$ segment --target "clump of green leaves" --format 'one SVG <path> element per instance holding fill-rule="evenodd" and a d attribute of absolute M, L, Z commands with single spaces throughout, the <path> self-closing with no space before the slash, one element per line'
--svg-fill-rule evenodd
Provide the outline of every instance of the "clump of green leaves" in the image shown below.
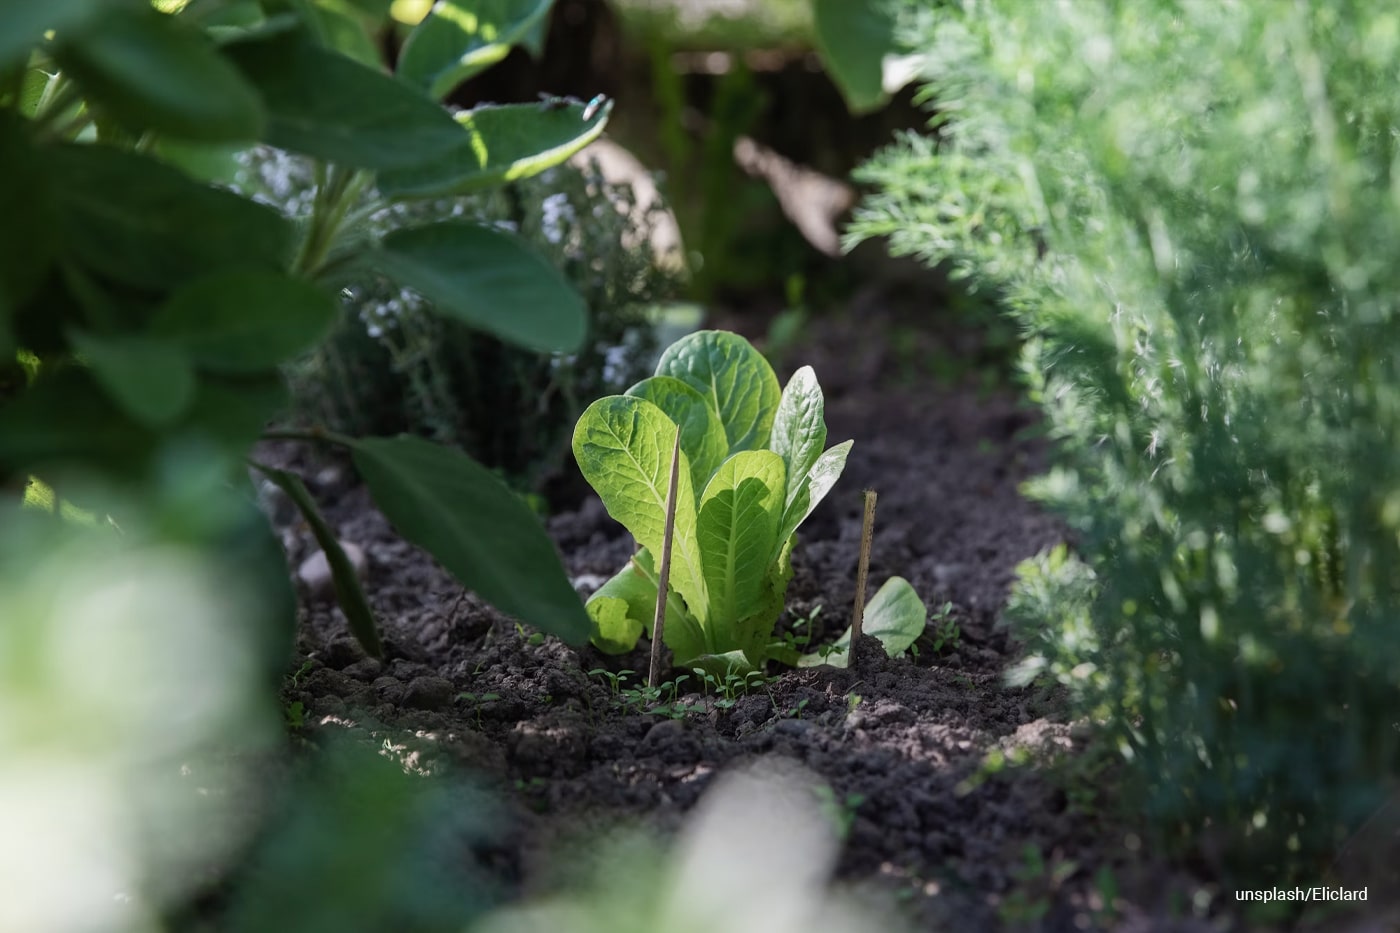
<path fill-rule="evenodd" d="M 46 489 L 57 513 L 73 500 L 97 517 L 130 510 L 196 463 L 224 479 L 217 494 L 191 503 L 178 528 L 203 530 L 205 542 L 239 526 L 238 546 L 275 555 L 264 567 L 283 563 L 269 528 L 224 521 L 231 511 L 250 508 L 246 453 L 288 405 L 280 367 L 314 349 L 337 317 L 335 290 L 365 270 L 430 299 L 436 312 L 511 344 L 544 353 L 575 353 L 585 341 L 585 302 L 549 260 L 514 234 L 462 217 L 419 216 L 390 230 L 376 229 L 372 218 L 394 205 L 499 186 L 557 165 L 602 133 L 612 106 L 565 100 L 545 108 L 537 102 L 451 113 L 439 102 L 444 91 L 502 56 L 549 12 L 550 0 L 509 0 L 484 7 L 442 0 L 413 31 L 396 75 L 387 74 L 372 37 L 384 26 L 385 5 L 196 0 L 155 4 L 138 2 L 10 4 L 0 11 L 0 196 L 8 218 L 0 255 L 0 487 L 18 501 L 27 489 Z M 351 437 L 317 428 L 304 435 L 348 448 L 377 503 L 400 530 L 498 608 L 557 634 L 581 640 L 589 625 L 555 552 L 529 508 L 477 461 L 414 437 Z M 298 210 L 284 213 L 225 187 L 231 154 L 256 144 L 294 153 L 307 160 L 310 184 Z M 297 476 L 259 466 L 298 505 L 328 556 L 345 616 L 367 652 L 380 652 L 376 621 L 336 538 Z"/>
<path fill-rule="evenodd" d="M 801 659 L 774 642 L 774 630 L 792 573 L 791 556 L 796 530 L 830 490 L 844 468 L 851 440 L 826 449 L 823 393 L 810 366 L 798 370 L 783 389 L 765 358 L 741 336 L 721 331 L 699 331 L 676 342 L 663 353 L 654 376 L 633 386 L 626 395 L 605 397 L 590 405 L 577 424 L 573 445 L 578 464 L 612 516 L 631 532 L 642 549 L 587 602 L 596 646 L 608 652 L 628 652 L 652 623 L 659 581 L 653 555 L 661 552 L 674 439 L 679 425 L 681 450 L 675 509 L 673 557 L 662 638 L 680 666 L 725 670 L 760 670 L 771 656 L 797 664 Z M 885 584 L 867 609 L 866 633 L 879 636 L 893 654 L 904 650 L 923 631 L 925 608 L 906 580 L 896 577 Z"/>
<path fill-rule="evenodd" d="M 571 429 L 589 400 L 624 390 L 646 374 L 655 358 L 656 343 L 646 309 L 674 296 L 676 277 L 654 263 L 648 246 L 660 203 L 640 212 L 630 186 L 609 184 L 595 165 L 561 166 L 501 188 L 380 207 L 369 219 L 381 235 L 406 226 L 461 219 L 514 233 L 554 264 L 585 301 L 589 336 L 576 351 L 548 353 L 519 348 L 440 312 L 423 296 L 372 270 L 362 270 L 342 283 L 340 320 L 327 339 L 289 369 L 296 418 L 347 433 L 409 433 L 457 446 L 524 489 L 533 489 L 566 457 Z M 243 185 L 254 191 L 275 189 L 285 210 L 295 210 L 311 186 L 309 166 L 290 154 L 263 150 L 250 159 Z"/>
<path fill-rule="evenodd" d="M 1400 464 L 1393 444 L 1400 431 L 1400 268 L 1400 203 L 1395 196 L 1400 106 L 1390 89 L 1400 42 L 1400 13 L 1384 2 L 1288 4 L 908 2 L 911 44 L 925 55 L 930 94 L 943 110 L 938 137 L 909 136 L 864 172 L 882 188 L 860 215 L 859 236 L 888 235 L 894 251 L 952 263 L 975 284 L 999 296 L 1025 329 L 1025 375 L 1057 441 L 1058 466 L 1032 488 L 1074 527 L 1080 558 L 1058 550 L 1024 566 L 1012 613 L 1033 652 L 1021 675 L 1064 682 L 1137 768 L 1149 814 L 1178 839 L 1212 826 L 1234 866 L 1258 881 L 1315 877 L 1400 771 L 1400 735 L 1393 726 L 1400 687 Z"/>

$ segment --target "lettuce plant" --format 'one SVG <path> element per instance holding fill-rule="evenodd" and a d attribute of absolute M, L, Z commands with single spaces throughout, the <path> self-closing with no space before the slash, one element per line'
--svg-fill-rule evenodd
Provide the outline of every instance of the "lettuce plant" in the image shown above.
<path fill-rule="evenodd" d="M 581 469 L 611 515 L 634 535 L 641 550 L 587 602 L 596 647 L 614 654 L 629 651 L 652 622 L 658 587 L 654 554 L 661 552 L 673 441 L 679 426 L 682 447 L 676 498 L 672 563 L 663 638 L 679 665 L 721 670 L 761 668 L 769 658 L 803 664 L 796 651 L 774 644 L 773 633 L 792 574 L 791 556 L 796 530 L 839 479 L 853 442 L 849 440 L 827 449 L 823 394 L 811 367 L 800 368 L 783 389 L 765 358 L 740 336 L 722 331 L 699 331 L 676 342 L 663 353 L 654 375 L 621 394 L 595 401 L 577 423 L 572 446 Z M 908 582 L 894 577 L 870 603 L 866 628 L 894 654 L 907 648 L 921 633 L 927 613 Z M 827 663 L 842 663 L 846 650 L 827 651 Z"/>

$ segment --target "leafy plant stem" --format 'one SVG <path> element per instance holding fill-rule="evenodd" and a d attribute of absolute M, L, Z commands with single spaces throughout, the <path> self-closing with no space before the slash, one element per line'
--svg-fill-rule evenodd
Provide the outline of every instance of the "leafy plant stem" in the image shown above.
<path fill-rule="evenodd" d="M 851 662 L 855 663 L 862 631 L 867 583 L 869 559 L 873 536 L 873 523 L 877 495 L 874 490 L 866 489 L 864 493 L 864 512 L 861 541 L 858 563 L 855 599 L 852 614 L 850 653 Z"/>
<path fill-rule="evenodd" d="M 350 209 L 363 191 L 369 180 L 368 173 L 332 166 L 324 183 L 318 186 L 307 233 L 294 266 L 296 273 L 313 280 L 322 270 Z"/>
<path fill-rule="evenodd" d="M 678 424 L 673 445 L 661 556 L 658 571 L 658 589 L 652 639 L 648 685 L 653 688 L 657 687 L 659 678 L 673 541 L 680 465 L 681 439 L 681 429 Z"/>

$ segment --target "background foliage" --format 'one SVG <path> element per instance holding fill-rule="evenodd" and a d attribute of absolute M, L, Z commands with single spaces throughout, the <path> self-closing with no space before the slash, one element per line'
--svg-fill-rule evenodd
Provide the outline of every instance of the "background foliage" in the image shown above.
<path fill-rule="evenodd" d="M 923 55 L 929 97 L 939 109 L 928 135 L 909 135 L 864 171 L 880 189 L 860 215 L 857 236 L 888 236 L 895 251 L 953 263 L 976 287 L 994 292 L 1025 329 L 1024 373 L 1056 440 L 1057 466 L 1032 489 L 1071 523 L 1078 558 L 1059 551 L 1025 567 L 1012 614 L 1032 654 L 1021 674 L 1065 683 L 1138 769 L 1150 813 L 1170 836 L 1187 833 L 1255 879 L 1317 878 L 1347 834 L 1378 805 L 1400 767 L 1400 736 L 1393 727 L 1400 680 L 1400 464 L 1395 445 L 1400 433 L 1400 271 L 1400 151 L 1393 62 L 1400 51 L 1400 15 L 1387 3 L 1042 3 L 908 0 L 902 8 L 909 44 Z"/>

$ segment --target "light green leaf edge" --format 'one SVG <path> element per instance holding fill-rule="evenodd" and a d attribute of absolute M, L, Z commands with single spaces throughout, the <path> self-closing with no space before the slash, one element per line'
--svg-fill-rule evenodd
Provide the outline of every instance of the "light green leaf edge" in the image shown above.
<path fill-rule="evenodd" d="M 459 84 L 505 58 L 513 46 L 527 41 L 553 5 L 553 0 L 525 0 L 520 13 L 509 12 L 490 23 L 478 22 L 483 4 L 478 1 L 474 12 L 455 0 L 438 0 L 424 19 L 411 32 L 403 44 L 397 66 L 398 77 L 437 100 L 445 99 Z M 497 27 L 495 39 L 481 39 L 483 25 Z"/>
<path fill-rule="evenodd" d="M 466 194 L 533 176 L 564 162 L 600 137 L 615 104 L 610 99 L 585 121 L 586 105 L 570 103 L 556 110 L 545 110 L 538 104 L 483 105 L 455 116 L 456 123 L 465 131 L 462 139 L 446 153 L 410 167 L 389 169 L 379 173 L 376 186 L 385 197 L 398 200 Z M 537 129 L 532 135 L 521 130 L 533 123 Z"/>
<path fill-rule="evenodd" d="M 717 413 L 698 390 L 672 376 L 653 376 L 639 382 L 628 389 L 626 395 L 645 399 L 656 405 L 682 428 L 682 447 L 690 462 L 694 490 L 704 490 L 715 472 L 728 456 L 728 442 Z"/>
<path fill-rule="evenodd" d="M 720 651 L 745 649 L 747 640 L 740 631 L 740 621 L 751 615 L 761 602 L 764 584 L 769 579 L 784 502 L 785 474 L 782 459 L 770 450 L 738 452 L 723 463 L 701 496 L 697 526 L 697 532 L 710 609 L 704 620 L 711 644 Z"/>
<path fill-rule="evenodd" d="M 664 351 L 657 365 L 656 376 L 674 376 L 698 390 L 714 408 L 725 431 L 730 453 L 767 447 L 782 391 L 769 362 L 743 337 L 727 331 L 701 330 L 683 337 Z"/>
<path fill-rule="evenodd" d="M 579 419 L 571 444 L 582 473 L 601 498 L 607 511 L 633 535 L 640 546 L 656 554 L 662 550 L 671 459 L 677 425 L 652 402 L 629 396 L 609 396 L 592 403 Z M 687 612 L 702 620 L 708 615 L 708 600 L 696 532 L 697 508 L 688 459 L 682 450 L 677 489 L 670 584 L 685 599 Z"/>
<path fill-rule="evenodd" d="M 781 456 L 786 466 L 788 483 L 785 493 L 785 503 L 791 503 L 802 482 L 822 454 L 828 434 L 824 419 L 824 397 L 814 371 L 811 366 L 803 366 L 795 372 L 782 392 L 772 429 L 769 447 Z"/>
<path fill-rule="evenodd" d="M 897 657 L 909 649 L 923 632 L 927 618 L 927 607 L 909 582 L 902 577 L 894 576 L 887 580 L 867 603 L 862 622 L 863 633 L 878 638 L 889 657 Z M 836 667 L 848 667 L 851 632 L 849 626 L 824 659 L 820 653 L 804 655 L 798 661 L 799 667 L 811 667 L 826 664 Z"/>

